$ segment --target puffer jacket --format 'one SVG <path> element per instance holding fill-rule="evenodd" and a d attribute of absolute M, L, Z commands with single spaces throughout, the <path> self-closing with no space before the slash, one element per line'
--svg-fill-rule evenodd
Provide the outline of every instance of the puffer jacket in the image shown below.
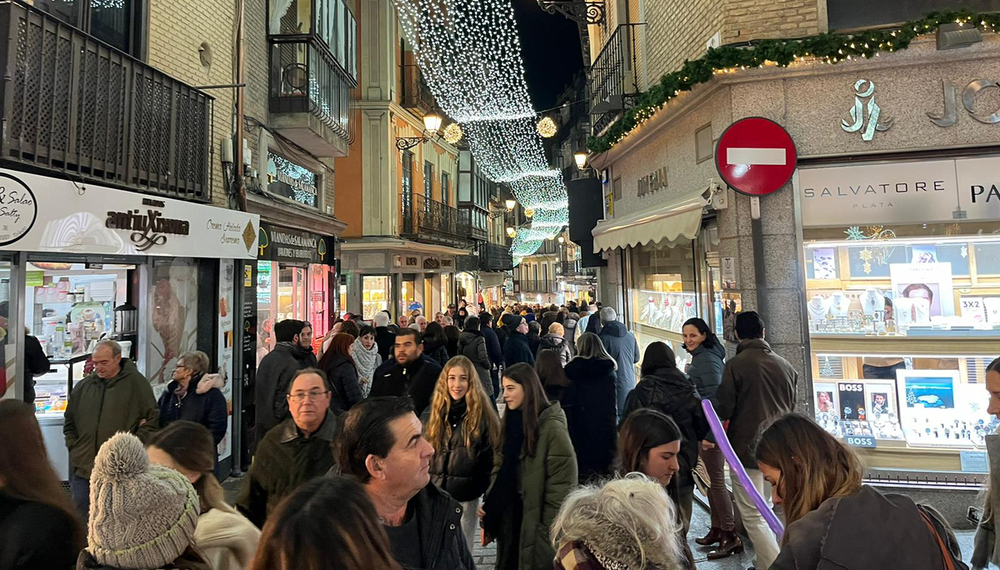
<path fill-rule="evenodd" d="M 100 378 L 95 371 L 75 386 L 70 396 L 64 419 L 63 431 L 69 454 L 69 462 L 74 474 L 89 480 L 98 448 L 118 431 L 126 431 L 134 434 L 144 441 L 159 428 L 159 408 L 148 380 L 141 374 L 130 359 L 122 358 L 120 372 L 114 377 L 107 380 Z"/>
<path fill-rule="evenodd" d="M 566 338 L 550 333 L 540 337 L 539 347 L 535 357 L 543 350 L 554 350 L 558 352 L 562 366 L 566 366 L 573 356 L 572 344 Z"/>
<path fill-rule="evenodd" d="M 584 483 L 596 477 L 601 478 L 612 475 L 612 464 L 616 455 L 617 434 L 616 377 L 614 363 L 609 360 L 576 357 L 566 365 L 565 372 L 570 382 L 560 399 L 566 415 L 570 436 L 576 452 L 580 482 Z"/>
<path fill-rule="evenodd" d="M 348 356 L 337 354 L 328 359 L 324 357 L 323 368 L 332 388 L 330 403 L 330 409 L 335 415 L 345 412 L 365 398 L 362 393 L 356 368 L 352 360 Z"/>
<path fill-rule="evenodd" d="M 431 482 L 447 492 L 458 502 L 467 502 L 482 496 L 489 485 L 494 465 L 494 443 L 490 438 L 489 423 L 485 417 L 479 424 L 479 437 L 471 442 L 471 446 L 466 446 L 465 421 L 467 407 L 464 400 L 453 404 L 445 419 L 451 427 L 451 436 L 442 449 L 436 451 L 430 466 Z M 431 409 L 427 409 L 421 418 L 426 435 L 431 413 Z M 496 414 L 492 408 L 486 408 L 483 413 Z"/>
<path fill-rule="evenodd" d="M 659 368 L 650 375 L 644 375 L 638 385 L 627 397 L 624 418 L 636 409 L 649 408 L 659 411 L 671 417 L 679 427 L 682 435 L 681 451 L 678 457 L 680 466 L 680 487 L 693 484 L 692 471 L 697 463 L 700 442 L 710 430 L 693 383 L 678 368 Z"/>
<path fill-rule="evenodd" d="M 486 340 L 483 334 L 479 331 L 467 331 L 461 333 L 459 340 L 458 350 L 458 354 L 466 357 L 470 359 L 475 367 L 481 383 L 487 395 L 493 396 L 492 382 L 490 376 L 491 363 L 488 353 Z"/>
<path fill-rule="evenodd" d="M 554 521 L 565 498 L 578 485 L 578 469 L 576 457 L 568 430 L 566 417 L 559 402 L 551 404 L 541 412 L 539 419 L 539 435 L 535 454 L 528 457 L 522 447 L 521 458 L 521 475 L 519 484 L 523 505 L 518 551 L 504 550 L 504 542 L 498 544 L 498 560 L 519 560 L 518 568 L 522 570 L 552 570 L 555 553 L 549 537 L 551 525 Z M 502 464 L 502 454 L 497 453 L 490 485 L 495 483 Z"/>
<path fill-rule="evenodd" d="M 710 349 L 703 344 L 692 352 L 692 361 L 687 372 L 689 377 L 694 384 L 700 397 L 711 401 L 716 408 L 718 403 L 715 398 L 718 389 L 722 382 L 722 374 L 724 369 L 725 349 L 720 342 L 716 342 Z"/>

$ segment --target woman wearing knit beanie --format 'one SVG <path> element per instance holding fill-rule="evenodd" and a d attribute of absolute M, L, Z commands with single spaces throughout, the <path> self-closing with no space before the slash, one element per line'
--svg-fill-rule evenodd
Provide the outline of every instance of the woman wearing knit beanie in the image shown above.
<path fill-rule="evenodd" d="M 143 443 L 132 434 L 118 433 L 102 445 L 97 455 L 91 478 L 88 548 L 81 552 L 77 565 L 78 570 L 134 569 L 139 570 L 212 570 L 192 546 L 199 513 L 199 499 L 190 482 L 180 473 L 171 469 L 150 464 Z"/>

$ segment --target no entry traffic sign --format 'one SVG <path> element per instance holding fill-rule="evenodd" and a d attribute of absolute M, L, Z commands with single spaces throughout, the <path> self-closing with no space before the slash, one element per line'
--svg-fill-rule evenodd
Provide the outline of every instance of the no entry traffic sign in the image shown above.
<path fill-rule="evenodd" d="M 723 180 L 731 187 L 741 193 L 753 196 L 767 195 L 779 189 L 789 181 L 797 165 L 797 152 L 791 137 L 783 127 L 771 120 L 758 117 L 752 117 L 739 120 L 728 127 L 718 141 L 715 158 L 717 169 Z"/>

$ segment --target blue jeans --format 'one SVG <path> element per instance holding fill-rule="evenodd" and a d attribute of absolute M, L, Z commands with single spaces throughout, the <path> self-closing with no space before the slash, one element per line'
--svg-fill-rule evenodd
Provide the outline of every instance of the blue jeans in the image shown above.
<path fill-rule="evenodd" d="M 70 479 L 70 488 L 73 501 L 84 521 L 89 520 L 90 496 L 90 480 L 80 477 L 74 473 Z"/>

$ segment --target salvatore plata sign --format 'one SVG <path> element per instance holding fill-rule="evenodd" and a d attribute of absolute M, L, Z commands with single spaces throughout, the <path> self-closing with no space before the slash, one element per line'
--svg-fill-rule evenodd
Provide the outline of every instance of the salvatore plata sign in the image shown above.
<path fill-rule="evenodd" d="M 803 226 L 821 226 L 940 222 L 1000 219 L 1000 155 L 991 157 L 913 162 L 898 162 L 804 169 L 799 170 L 798 192 L 801 199 Z"/>
<path fill-rule="evenodd" d="M 139 255 L 205 258 L 252 259 L 256 257 L 259 220 L 257 215 L 204 205 L 163 198 L 153 198 L 136 193 L 95 185 L 78 183 L 24 172 L 0 170 L 0 250 L 118 255 Z"/>

